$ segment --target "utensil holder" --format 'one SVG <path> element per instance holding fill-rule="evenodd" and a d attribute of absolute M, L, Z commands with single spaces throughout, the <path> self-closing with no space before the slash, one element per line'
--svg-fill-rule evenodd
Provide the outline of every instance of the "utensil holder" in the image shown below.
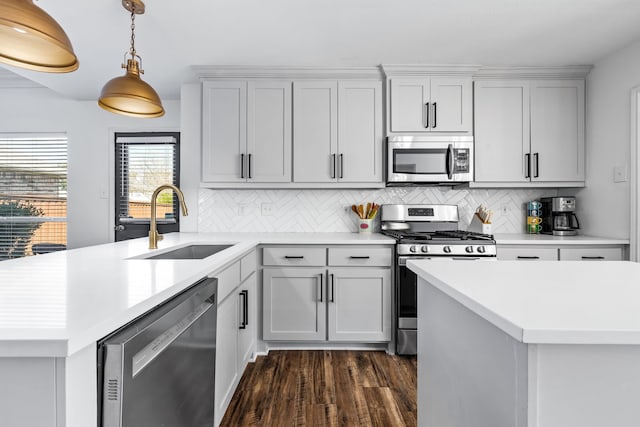
<path fill-rule="evenodd" d="M 359 233 L 372 233 L 373 231 L 373 225 L 374 219 L 360 219 L 359 217 L 358 222 L 358 229 Z"/>

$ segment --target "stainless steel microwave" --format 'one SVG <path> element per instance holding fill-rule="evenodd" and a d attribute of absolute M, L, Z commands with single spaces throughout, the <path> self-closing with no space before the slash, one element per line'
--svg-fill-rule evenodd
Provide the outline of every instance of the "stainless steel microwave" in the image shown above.
<path fill-rule="evenodd" d="M 473 163 L 474 155 L 473 148 L 474 144 L 472 136 L 449 136 L 445 135 L 413 136 L 402 136 L 388 137 L 388 149 L 387 162 L 388 166 L 387 185 L 430 184 L 450 184 L 454 185 L 473 181 Z"/>

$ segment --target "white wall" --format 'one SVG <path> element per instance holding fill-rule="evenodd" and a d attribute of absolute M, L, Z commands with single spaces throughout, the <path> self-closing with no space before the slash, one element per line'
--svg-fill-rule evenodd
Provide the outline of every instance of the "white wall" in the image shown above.
<path fill-rule="evenodd" d="M 0 132 L 67 132 L 68 139 L 68 247 L 75 248 L 89 245 L 109 242 L 113 240 L 113 158 L 113 131 L 179 131 L 180 101 L 162 101 L 167 113 L 162 118 L 152 119 L 137 119 L 113 114 L 105 111 L 98 107 L 96 101 L 76 101 L 67 99 L 48 89 L 42 88 L 0 88 Z M 101 198 L 100 192 L 107 189 L 110 198 Z M 96 97 L 101 88 L 96 87 Z"/>
<path fill-rule="evenodd" d="M 632 88 L 640 84 L 640 41 L 631 45 L 596 63 L 587 80 L 588 99 L 587 104 L 587 177 L 586 188 L 577 192 L 578 202 L 578 213 L 582 226 L 589 234 L 621 238 L 629 238 L 629 211 L 630 207 L 629 182 L 613 183 L 613 170 L 616 165 L 629 168 L 630 150 L 630 93 Z"/>

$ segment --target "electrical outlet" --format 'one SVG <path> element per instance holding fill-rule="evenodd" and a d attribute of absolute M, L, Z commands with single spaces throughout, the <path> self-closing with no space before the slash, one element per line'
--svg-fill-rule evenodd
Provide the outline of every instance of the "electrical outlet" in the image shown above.
<path fill-rule="evenodd" d="M 108 190 L 106 187 L 100 187 L 99 193 L 99 197 L 102 199 L 108 199 L 109 195 Z"/>
<path fill-rule="evenodd" d="M 238 216 L 246 216 L 248 207 L 247 204 L 238 204 Z"/>
<path fill-rule="evenodd" d="M 616 166 L 614 167 L 613 176 L 613 181 L 616 182 L 627 182 L 628 180 L 628 171 L 626 166 Z"/>
<path fill-rule="evenodd" d="M 264 216 L 272 216 L 273 214 L 273 207 L 272 203 L 262 203 L 261 206 L 261 215 Z"/>
<path fill-rule="evenodd" d="M 503 204 L 501 207 L 501 215 L 508 215 L 509 209 L 509 208 L 508 204 Z"/>

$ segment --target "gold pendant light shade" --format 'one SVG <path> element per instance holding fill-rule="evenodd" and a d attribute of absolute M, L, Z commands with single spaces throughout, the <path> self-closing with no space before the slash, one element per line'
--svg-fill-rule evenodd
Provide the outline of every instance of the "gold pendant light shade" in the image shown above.
<path fill-rule="evenodd" d="M 102 90 L 98 104 L 104 109 L 111 112 L 135 117 L 148 118 L 153 118 L 163 116 L 164 112 L 159 96 L 154 89 L 140 78 L 139 63 L 134 59 L 128 59 L 126 69 L 126 75 L 115 78 L 106 83 Z"/>
<path fill-rule="evenodd" d="M 15 66 L 37 71 L 60 73 L 75 71 L 80 66 L 73 49 L 70 41 L 63 29 L 52 17 L 34 4 L 32 0 L 0 0 L 0 61 Z"/>
<path fill-rule="evenodd" d="M 136 58 L 141 58 L 136 54 L 135 45 L 135 14 L 144 14 L 145 6 L 142 0 L 122 0 L 122 5 L 131 15 L 131 46 L 129 52 L 131 57 L 123 67 L 126 71 L 125 75 L 111 80 L 103 87 L 98 104 L 102 108 L 113 113 L 142 118 L 153 118 L 163 116 L 164 110 L 160 98 L 155 90 L 148 84 L 143 81 L 140 76 L 143 72 Z"/>

